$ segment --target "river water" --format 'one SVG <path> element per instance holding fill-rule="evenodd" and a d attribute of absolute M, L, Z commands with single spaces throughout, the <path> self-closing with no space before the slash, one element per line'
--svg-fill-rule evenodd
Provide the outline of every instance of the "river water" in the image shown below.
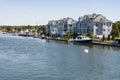
<path fill-rule="evenodd" d="M 64 42 L 48 41 L 39 39 L 22 37 L 16 36 L 12 36 L 9 34 L 3 34 L 5 35 L 0 35 L 0 80 L 120 80 L 120 48 L 118 47 L 112 47 L 96 45 L 84 44 L 76 44 Z M 88 53 L 85 52 L 85 49 L 89 50 L 88 51 Z"/>

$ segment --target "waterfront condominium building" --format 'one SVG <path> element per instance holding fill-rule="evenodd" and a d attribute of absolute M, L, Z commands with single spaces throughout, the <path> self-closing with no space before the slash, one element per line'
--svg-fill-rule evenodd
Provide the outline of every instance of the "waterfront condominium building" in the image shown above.
<path fill-rule="evenodd" d="M 109 20 L 104 16 L 100 14 L 93 14 L 89 15 L 84 15 L 83 17 L 79 17 L 77 24 L 76 28 L 77 26 L 77 33 L 79 34 L 83 34 L 88 32 L 92 32 L 94 36 L 101 37 L 104 35 L 107 36 L 111 34 L 112 28 L 112 21 Z"/>
<path fill-rule="evenodd" d="M 49 21 L 46 27 L 46 34 L 52 34 L 61 35 L 65 34 L 67 30 L 71 30 L 72 32 L 76 32 L 78 34 L 84 34 L 88 32 L 92 32 L 94 36 L 101 37 L 104 35 L 107 36 L 111 34 L 112 28 L 112 21 L 109 20 L 104 16 L 100 14 L 92 14 L 88 15 L 85 15 L 81 17 L 79 17 L 78 21 L 75 20 L 71 18 L 64 18 L 59 20 L 55 20 Z"/>
<path fill-rule="evenodd" d="M 67 30 L 69 30 L 73 31 L 73 29 L 74 23 L 78 22 L 76 21 L 71 18 L 62 18 L 64 19 L 57 20 L 53 20 L 49 21 L 46 27 L 46 34 L 52 34 L 61 35 L 65 34 Z M 76 26 L 75 25 L 75 27 L 76 27 Z"/>

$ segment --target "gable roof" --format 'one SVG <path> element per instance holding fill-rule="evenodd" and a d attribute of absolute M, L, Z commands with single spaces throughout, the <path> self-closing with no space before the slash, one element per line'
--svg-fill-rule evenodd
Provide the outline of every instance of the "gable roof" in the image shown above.
<path fill-rule="evenodd" d="M 96 16 L 93 21 L 96 22 L 113 22 L 109 20 L 104 16 L 100 14 L 96 15 Z"/>
<path fill-rule="evenodd" d="M 113 22 L 109 20 L 107 18 L 101 14 L 88 14 L 90 15 L 85 15 L 81 17 L 79 17 L 79 20 L 83 22 L 87 20 L 94 22 Z"/>

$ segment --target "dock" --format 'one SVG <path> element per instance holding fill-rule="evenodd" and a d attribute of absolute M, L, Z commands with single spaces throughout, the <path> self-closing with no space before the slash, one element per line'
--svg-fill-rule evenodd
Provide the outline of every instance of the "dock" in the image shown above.
<path fill-rule="evenodd" d="M 92 41 L 92 44 L 101 45 L 107 46 L 111 46 L 120 47 L 120 44 L 116 43 L 106 42 L 96 41 Z"/>

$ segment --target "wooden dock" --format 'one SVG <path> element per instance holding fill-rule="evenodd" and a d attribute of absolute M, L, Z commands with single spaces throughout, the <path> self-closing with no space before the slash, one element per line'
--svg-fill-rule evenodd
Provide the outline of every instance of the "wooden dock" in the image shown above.
<path fill-rule="evenodd" d="M 96 41 L 92 41 L 92 44 L 101 45 L 107 46 L 111 46 L 120 47 L 120 44 L 116 43 L 104 42 Z"/>

